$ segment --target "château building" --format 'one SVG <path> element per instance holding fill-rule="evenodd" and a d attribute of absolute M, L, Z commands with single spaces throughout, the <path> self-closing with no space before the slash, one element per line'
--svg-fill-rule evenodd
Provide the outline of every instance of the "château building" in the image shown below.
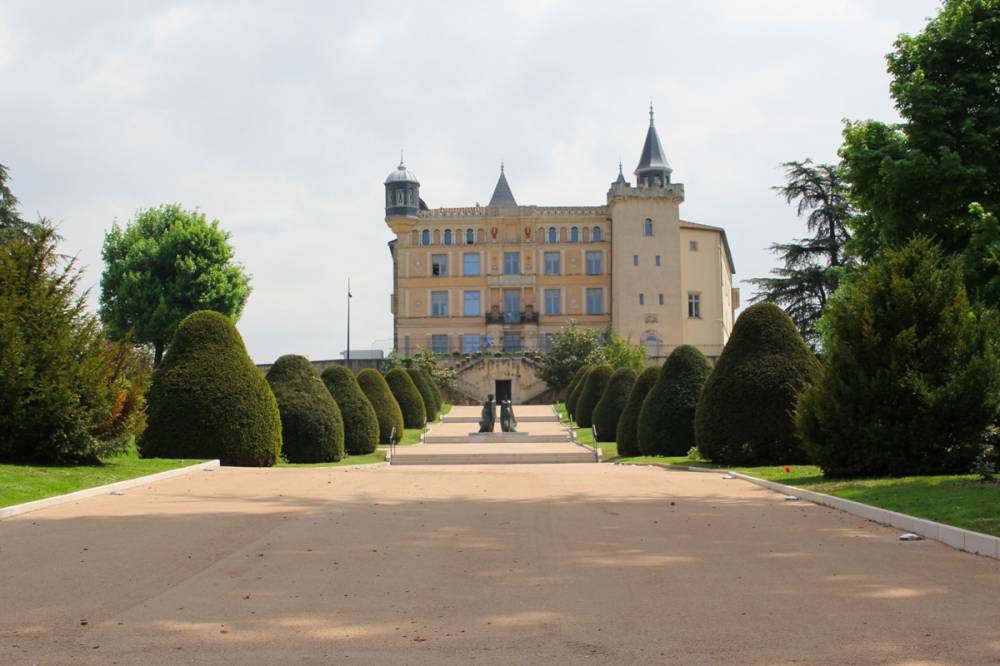
<path fill-rule="evenodd" d="M 604 329 L 609 323 L 619 336 L 644 345 L 650 358 L 661 359 L 680 344 L 694 344 L 710 357 L 718 357 L 732 329 L 739 290 L 732 287 L 733 261 L 724 229 L 682 220 L 679 208 L 685 197 L 684 185 L 675 183 L 654 124 L 653 110 L 632 185 L 621 170 L 607 193 L 605 205 L 538 206 L 518 204 L 502 167 L 488 206 L 429 208 L 422 200 L 418 178 L 401 162 L 385 179 L 385 221 L 396 236 L 389 244 L 393 260 L 392 307 L 395 351 L 407 356 L 423 348 L 442 353 L 546 351 L 554 334 L 571 321 L 586 327 Z"/>

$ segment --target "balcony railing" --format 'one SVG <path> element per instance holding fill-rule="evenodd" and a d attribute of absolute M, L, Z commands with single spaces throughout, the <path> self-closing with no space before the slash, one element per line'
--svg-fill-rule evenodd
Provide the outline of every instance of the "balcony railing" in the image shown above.
<path fill-rule="evenodd" d="M 521 324 L 533 324 L 537 325 L 539 322 L 539 316 L 538 312 L 534 310 L 533 306 L 529 305 L 523 311 L 507 311 L 501 312 L 498 306 L 493 306 L 485 315 L 485 321 L 487 325 L 492 324 L 504 324 L 508 325 Z"/>

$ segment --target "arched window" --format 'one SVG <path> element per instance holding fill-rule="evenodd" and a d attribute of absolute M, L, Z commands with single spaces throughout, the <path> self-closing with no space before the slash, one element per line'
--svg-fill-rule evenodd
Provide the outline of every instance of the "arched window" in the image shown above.
<path fill-rule="evenodd" d="M 452 229 L 446 229 L 444 232 L 444 245 L 452 245 L 453 235 Z"/>
<path fill-rule="evenodd" d="M 595 226 L 592 232 L 592 242 L 600 242 L 602 239 L 601 227 Z"/>
<path fill-rule="evenodd" d="M 579 229 L 575 226 L 570 229 L 570 242 L 574 243 L 578 243 L 580 240 Z"/>
<path fill-rule="evenodd" d="M 466 239 L 465 241 L 467 245 L 471 245 L 475 243 L 475 231 L 472 229 L 466 229 Z"/>
<path fill-rule="evenodd" d="M 440 230 L 436 229 L 433 232 L 433 244 L 438 245 L 441 241 L 441 237 Z"/>
<path fill-rule="evenodd" d="M 644 220 L 643 226 L 643 230 L 644 236 L 653 236 L 653 221 L 648 218 Z"/>
<path fill-rule="evenodd" d="M 480 243 L 485 243 L 485 230 L 481 228 L 475 231 L 475 240 Z M 472 232 L 470 229 L 470 235 Z M 470 240 L 470 245 L 472 242 Z"/>
<path fill-rule="evenodd" d="M 655 358 L 661 356 L 661 338 L 655 333 L 650 331 L 650 332 L 645 333 L 642 339 L 642 343 L 645 348 L 647 357 L 650 358 Z"/>
<path fill-rule="evenodd" d="M 558 239 L 556 227 L 549 227 L 548 232 L 548 243 L 557 243 Z"/>
<path fill-rule="evenodd" d="M 422 231 L 421 242 L 422 245 L 431 245 L 431 239 L 430 230 L 425 229 Z"/>

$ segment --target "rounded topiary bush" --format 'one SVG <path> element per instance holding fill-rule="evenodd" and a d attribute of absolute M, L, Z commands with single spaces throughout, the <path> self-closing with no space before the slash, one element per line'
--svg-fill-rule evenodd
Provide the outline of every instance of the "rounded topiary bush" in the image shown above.
<path fill-rule="evenodd" d="M 266 378 L 277 401 L 282 424 L 283 454 L 290 463 L 308 463 L 335 462 L 342 459 L 344 452 L 344 424 L 339 407 L 321 380 L 317 371 L 305 357 L 298 355 L 284 355 L 279 358 L 267 373 Z"/>
<path fill-rule="evenodd" d="M 799 393 L 817 377 L 821 369 L 819 362 L 806 345 L 791 319 L 776 304 L 758 303 L 746 309 L 735 323 L 731 336 L 706 383 L 696 411 L 695 430 L 699 451 L 704 458 L 720 464 L 782 464 L 807 462 L 807 457 L 795 427 L 794 412 Z"/>
<path fill-rule="evenodd" d="M 642 455 L 685 456 L 695 444 L 694 425 L 696 409 L 702 389 L 711 371 L 708 361 L 699 349 L 689 345 L 681 345 L 670 354 L 660 371 L 658 379 L 645 398 L 640 413 L 638 423 L 638 444 Z"/>
<path fill-rule="evenodd" d="M 339 407 L 344 422 L 344 449 L 348 455 L 362 455 L 374 452 L 379 442 L 379 425 L 376 413 L 371 403 L 361 388 L 353 373 L 346 367 L 339 365 L 331 365 L 322 372 L 321 379 Z"/>
<path fill-rule="evenodd" d="M 232 322 L 222 314 L 210 311 L 198 311 L 186 317 L 179 325 L 162 363 L 155 372 L 147 397 L 147 428 L 138 445 L 143 457 L 195 458 L 218 459 L 225 465 L 268 466 L 277 463 L 282 447 L 282 428 L 276 400 L 267 382 L 248 356 L 243 341 Z"/>
<path fill-rule="evenodd" d="M 593 368 L 588 374 L 582 389 L 579 393 L 576 404 L 576 424 L 581 427 L 591 427 L 593 423 L 593 412 L 605 389 L 614 371 L 610 365 L 603 364 Z"/>
<path fill-rule="evenodd" d="M 357 376 L 358 384 L 370 402 L 377 416 L 379 429 L 379 443 L 388 444 L 393 430 L 395 428 L 397 442 L 402 439 L 404 428 L 403 414 L 383 375 L 375 369 L 369 368 L 362 370 Z"/>
<path fill-rule="evenodd" d="M 592 421 L 596 431 L 598 441 L 614 441 L 618 427 L 618 423 L 626 402 L 636 379 L 636 372 L 629 368 L 623 368 L 614 372 L 607 384 L 602 396 L 593 410 Z"/>
<path fill-rule="evenodd" d="M 628 397 L 619 419 L 616 439 L 618 455 L 622 457 L 629 457 L 641 455 L 638 437 L 638 424 L 639 416 L 645 397 L 656 382 L 660 372 L 660 367 L 650 367 L 643 370 L 637 378 Z"/>
<path fill-rule="evenodd" d="M 430 385 L 430 379 L 426 372 L 418 368 L 408 368 L 407 372 L 421 396 L 425 407 L 425 415 L 428 422 L 436 421 L 438 417 L 438 408 L 433 390 Z"/>
<path fill-rule="evenodd" d="M 566 402 L 567 413 L 572 416 L 574 421 L 576 421 L 576 411 L 579 397 L 582 390 L 586 383 L 587 377 L 592 369 L 590 366 L 583 366 L 580 371 L 581 373 L 579 378 L 568 395 Z"/>
<path fill-rule="evenodd" d="M 443 395 L 440 388 L 432 373 L 425 369 L 424 371 L 427 376 L 428 381 L 433 393 L 437 411 L 440 416 L 444 403 Z"/>
<path fill-rule="evenodd" d="M 562 390 L 564 405 L 568 402 L 569 397 L 573 390 L 585 373 L 586 366 L 580 366 L 572 376 L 569 382 Z"/>
<path fill-rule="evenodd" d="M 403 414 L 403 421 L 406 428 L 424 428 L 427 418 L 427 413 L 422 396 L 408 373 L 403 368 L 395 368 L 386 374 L 385 379 Z"/>

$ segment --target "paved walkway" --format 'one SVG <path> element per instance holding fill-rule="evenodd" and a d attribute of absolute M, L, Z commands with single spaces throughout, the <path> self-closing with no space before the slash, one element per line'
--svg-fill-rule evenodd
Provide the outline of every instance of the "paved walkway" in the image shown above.
<path fill-rule="evenodd" d="M 1000 562 L 956 551 L 934 541 L 900 543 L 897 531 L 807 503 L 791 503 L 754 485 L 709 474 L 596 464 L 275 469 L 221 468 L 0 521 L 0 664 L 169 664 L 386 663 L 429 664 L 593 663 L 762 664 L 980 664 L 1000 661 Z"/>

